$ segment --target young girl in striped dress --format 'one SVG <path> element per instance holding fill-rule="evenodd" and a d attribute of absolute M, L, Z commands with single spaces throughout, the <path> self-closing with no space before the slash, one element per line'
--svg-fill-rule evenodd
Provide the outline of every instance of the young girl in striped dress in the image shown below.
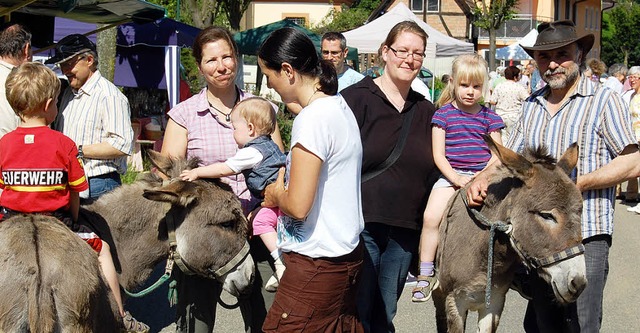
<path fill-rule="evenodd" d="M 453 62 L 452 73 L 453 81 L 448 84 L 437 102 L 438 109 L 432 119 L 432 141 L 434 160 L 442 174 L 439 180 L 435 183 L 428 200 L 423 219 L 423 226 L 420 243 L 420 272 L 417 278 L 417 284 L 412 293 L 412 302 L 424 302 L 430 298 L 432 290 L 438 287 L 438 281 L 435 275 L 434 261 L 439 239 L 439 225 L 448 202 L 457 189 L 465 186 L 476 174 L 484 169 L 495 158 L 482 138 L 482 134 L 489 134 L 495 142 L 502 144 L 500 130 L 505 127 L 501 118 L 492 110 L 479 104 L 483 97 L 488 80 L 487 62 L 477 54 L 466 54 L 457 57 Z"/>

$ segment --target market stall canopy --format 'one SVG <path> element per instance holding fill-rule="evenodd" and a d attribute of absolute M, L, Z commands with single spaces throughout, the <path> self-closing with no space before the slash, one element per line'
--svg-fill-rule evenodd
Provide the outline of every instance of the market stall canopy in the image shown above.
<path fill-rule="evenodd" d="M 501 60 L 527 60 L 532 59 L 524 50 L 521 46 L 525 46 L 530 47 L 534 45 L 537 37 L 538 33 L 536 29 L 532 29 L 528 34 L 521 38 L 521 40 L 508 46 L 496 49 L 496 59 Z"/>
<path fill-rule="evenodd" d="M 389 11 L 371 22 L 360 27 L 343 33 L 347 40 L 348 45 L 356 48 L 362 53 L 377 53 L 380 46 L 387 36 L 389 32 L 397 23 L 408 20 L 416 22 L 428 35 L 427 46 L 425 52 L 428 58 L 457 56 L 457 55 L 474 52 L 474 45 L 445 35 L 418 18 L 404 3 L 399 3 Z"/>
<path fill-rule="evenodd" d="M 157 21 L 143 24 L 131 23 L 123 24 L 117 27 L 115 71 L 114 76 L 114 84 L 125 87 L 155 88 L 168 90 L 170 106 L 174 106 L 179 99 L 179 77 L 180 55 L 179 48 L 184 47 L 191 47 L 200 29 L 168 18 L 164 18 Z M 96 25 L 62 18 L 55 18 L 53 33 L 54 43 L 71 33 L 87 34 L 96 29 Z M 88 38 L 95 42 L 96 38 L 95 34 L 89 34 Z M 50 50 L 46 55 L 52 55 L 53 50 Z"/>
<path fill-rule="evenodd" d="M 165 17 L 165 11 L 163 7 L 140 0 L 25 0 L 0 0 L 0 17 L 15 12 L 35 15 L 57 17 L 62 17 L 84 22 L 107 24 L 122 22 L 126 20 L 131 20 L 135 22 L 149 22 Z"/>
<path fill-rule="evenodd" d="M 234 37 L 241 54 L 253 55 L 257 55 L 259 49 L 263 41 L 275 30 L 286 27 L 294 27 L 304 32 L 312 41 L 319 53 L 321 45 L 321 36 L 297 24 L 290 20 L 286 19 L 279 21 L 251 29 L 236 33 Z M 347 58 L 349 60 L 353 60 L 356 68 L 357 68 L 358 58 L 358 50 L 350 46 Z"/>

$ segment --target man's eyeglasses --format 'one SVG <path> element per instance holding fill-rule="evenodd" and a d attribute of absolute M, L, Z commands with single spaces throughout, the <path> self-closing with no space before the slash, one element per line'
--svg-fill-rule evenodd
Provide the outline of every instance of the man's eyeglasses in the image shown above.
<path fill-rule="evenodd" d="M 401 59 L 405 59 L 412 55 L 414 61 L 421 61 L 424 59 L 425 55 L 424 53 L 409 53 L 408 51 L 404 50 L 396 50 L 390 46 L 387 47 L 395 54 L 395 56 Z"/>
<path fill-rule="evenodd" d="M 68 69 L 72 68 L 81 60 L 87 57 L 85 56 L 87 55 L 80 55 L 78 56 L 77 56 L 64 62 L 60 63 L 57 65 L 61 70 L 64 69 Z"/>

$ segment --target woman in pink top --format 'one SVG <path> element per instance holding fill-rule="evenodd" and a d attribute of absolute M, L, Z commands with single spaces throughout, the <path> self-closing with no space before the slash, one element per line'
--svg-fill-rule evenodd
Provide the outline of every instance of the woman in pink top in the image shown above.
<path fill-rule="evenodd" d="M 170 118 L 165 132 L 161 154 L 177 157 L 199 157 L 204 165 L 222 162 L 235 155 L 238 146 L 233 137 L 230 114 L 233 107 L 240 101 L 253 96 L 242 91 L 235 84 L 238 66 L 238 48 L 228 30 L 220 27 L 209 27 L 202 30 L 195 39 L 192 51 L 200 71 L 206 82 L 206 87 L 199 93 L 174 107 L 168 114 Z M 216 302 L 221 292 L 221 285 L 216 281 L 196 276 L 187 276 L 178 270 L 175 274 L 178 285 L 178 299 L 176 321 L 176 332 L 213 332 Z M 254 202 L 245 184 L 243 174 L 221 178 L 224 182 L 229 184 L 234 192 L 240 199 L 246 214 L 253 208 Z M 252 327 L 260 328 L 267 310 L 252 308 Z M 271 138 L 283 149 L 280 133 L 277 127 Z M 256 289 L 263 285 L 256 270 Z M 251 251 L 254 258 L 261 257 L 256 254 L 253 241 Z M 255 290 L 252 295 L 260 296 L 259 290 Z M 266 273 L 272 269 L 265 267 Z"/>

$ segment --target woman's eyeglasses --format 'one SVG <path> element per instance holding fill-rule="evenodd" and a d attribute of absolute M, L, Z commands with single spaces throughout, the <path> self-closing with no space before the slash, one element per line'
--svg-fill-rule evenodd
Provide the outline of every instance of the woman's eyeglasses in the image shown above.
<path fill-rule="evenodd" d="M 390 46 L 387 47 L 395 54 L 395 56 L 401 59 L 405 59 L 412 55 L 414 61 L 421 61 L 424 59 L 425 55 L 424 53 L 409 53 L 408 51 L 404 50 L 396 50 Z"/>

